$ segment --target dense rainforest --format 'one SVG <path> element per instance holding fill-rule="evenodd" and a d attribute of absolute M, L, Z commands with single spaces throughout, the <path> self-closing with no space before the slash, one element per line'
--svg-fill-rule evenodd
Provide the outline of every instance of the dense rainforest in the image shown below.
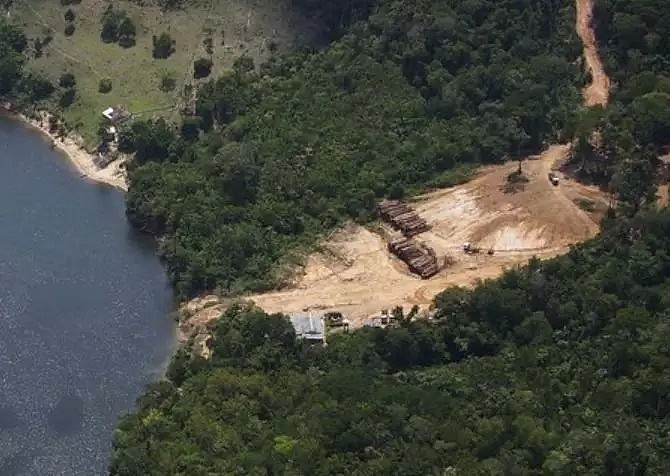
<path fill-rule="evenodd" d="M 662 0 L 641 1 L 637 0 L 597 0 L 595 4 L 595 23 L 602 56 L 609 74 L 616 85 L 614 92 L 616 97 L 626 104 L 640 96 L 654 92 L 667 94 L 670 88 L 668 85 L 670 46 L 664 39 L 670 32 L 670 5 Z"/>
<path fill-rule="evenodd" d="M 239 58 L 232 72 L 205 85 L 199 92 L 195 113 L 185 117 L 178 136 L 171 136 L 169 126 L 160 120 L 135 124 L 122 133 L 122 147 L 138 153 L 130 177 L 127 214 L 134 225 L 161 237 L 161 252 L 180 297 L 188 297 L 206 289 L 231 293 L 272 288 L 279 284 L 297 252 L 348 219 L 370 221 L 377 198 L 401 195 L 429 187 L 446 186 L 465 180 L 476 164 L 501 162 L 516 155 L 539 150 L 545 143 L 571 136 L 578 120 L 579 88 L 585 80 L 576 61 L 582 48 L 574 30 L 573 1 L 425 0 L 417 2 L 390 0 L 355 10 L 357 19 L 342 37 L 322 51 L 297 54 L 255 67 L 248 58 Z M 325 2 L 330 5 L 355 2 Z"/>
<path fill-rule="evenodd" d="M 288 318 L 241 305 L 231 307 L 215 325 L 212 360 L 192 357 L 184 349 L 169 366 L 169 381 L 154 384 L 138 402 L 138 412 L 123 419 L 115 435 L 112 475 L 166 474 L 205 475 L 209 474 L 494 475 L 664 475 L 670 462 L 670 210 L 640 212 L 633 218 L 608 219 L 601 237 L 573 249 L 568 255 L 544 262 L 537 260 L 472 289 L 450 288 L 435 299 L 435 321 L 403 319 L 396 328 L 368 329 L 332 336 L 326 348 L 298 344 Z"/>
<path fill-rule="evenodd" d="M 203 86 L 194 112 L 185 117 L 178 133 L 163 120 L 137 121 L 121 132 L 121 147 L 135 153 L 127 213 L 134 225 L 159 236 L 171 277 L 182 297 L 209 288 L 231 293 L 275 286 L 290 255 L 347 219 L 369 221 L 377 197 L 397 196 L 466 179 L 473 165 L 492 163 L 542 148 L 547 141 L 577 139 L 574 157 L 582 175 L 616 188 L 619 207 L 608 214 L 599 237 L 552 261 L 535 261 L 471 289 L 450 288 L 435 298 L 433 320 L 413 320 L 398 310 L 398 326 L 332 335 L 326 348 L 299 343 L 287 318 L 245 305 L 231 306 L 213 326 L 212 359 L 203 359 L 184 346 L 170 363 L 166 380 L 152 385 L 138 403 L 138 411 L 123 418 L 115 434 L 110 473 L 117 475 L 299 474 L 664 475 L 670 465 L 670 213 L 652 206 L 655 161 L 670 142 L 669 47 L 666 43 L 670 6 L 662 0 L 598 0 L 596 12 L 598 38 L 613 85 L 611 104 L 605 109 L 580 110 L 578 89 L 584 82 L 577 60 L 581 49 L 574 32 L 574 2 L 565 0 L 443 0 L 351 2 L 301 0 L 300 7 L 332 22 L 328 34 L 338 39 L 322 51 L 301 53 L 257 67 L 242 57 L 232 72 Z M 26 39 L 19 29 L 0 20 L 0 92 L 36 100 L 48 91 L 45 81 L 22 70 Z"/>
<path fill-rule="evenodd" d="M 138 402 L 138 412 L 123 418 L 115 434 L 111 474 L 267 474 L 664 475 L 670 463 L 670 211 L 655 209 L 653 180 L 657 158 L 670 142 L 667 90 L 668 47 L 663 41 L 670 7 L 662 0 L 600 0 L 596 6 L 598 38 L 613 85 L 608 108 L 579 109 L 577 88 L 583 81 L 573 61 L 579 53 L 573 30 L 573 2 L 423 1 L 413 3 L 386 1 L 324 51 L 281 59 L 256 70 L 243 58 L 232 73 L 202 88 L 195 116 L 185 119 L 180 136 L 159 154 L 146 147 L 133 174 L 128 214 L 136 224 L 164 236 L 164 252 L 174 280 L 185 296 L 205 286 L 230 291 L 270 286 L 278 279 L 272 272 L 290 250 L 346 219 L 367 220 L 376 197 L 394 196 L 463 179 L 472 164 L 495 162 L 542 147 L 544 141 L 575 139 L 574 164 L 583 176 L 613 187 L 619 207 L 607 214 L 600 236 L 551 261 L 535 261 L 471 289 L 451 288 L 436 296 L 432 321 L 414 320 L 397 309 L 398 326 L 331 335 L 325 348 L 298 343 L 288 319 L 247 305 L 232 305 L 213 326 L 212 355 L 208 361 L 183 347 L 171 362 L 165 381 L 153 385 Z M 145 125 L 160 136 L 164 124 Z"/>

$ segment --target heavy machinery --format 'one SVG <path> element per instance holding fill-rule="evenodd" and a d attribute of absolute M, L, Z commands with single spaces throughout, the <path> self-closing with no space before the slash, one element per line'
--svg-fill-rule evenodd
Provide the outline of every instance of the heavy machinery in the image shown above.
<path fill-rule="evenodd" d="M 463 246 L 463 251 L 468 254 L 477 254 L 481 252 L 481 248 L 475 246 L 471 243 L 470 242 L 466 242 Z"/>
<path fill-rule="evenodd" d="M 324 319 L 329 327 L 340 327 L 344 325 L 345 318 L 341 312 L 328 312 L 324 314 Z"/>

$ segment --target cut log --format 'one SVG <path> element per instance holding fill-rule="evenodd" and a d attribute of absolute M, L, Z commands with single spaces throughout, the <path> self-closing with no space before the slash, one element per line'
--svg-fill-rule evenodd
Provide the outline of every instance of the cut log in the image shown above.
<path fill-rule="evenodd" d="M 406 237 L 412 237 L 429 230 L 430 228 L 426 221 L 422 218 L 408 205 L 404 202 L 396 200 L 384 200 L 378 204 L 378 210 L 379 216 L 390 224 L 396 229 L 400 230 Z"/>
<path fill-rule="evenodd" d="M 406 238 L 397 238 L 388 243 L 388 248 L 390 252 L 394 254 L 400 259 L 406 263 L 411 272 L 418 275 L 424 279 L 431 277 L 438 273 L 440 269 L 434 250 L 427 246 L 418 244 Z"/>

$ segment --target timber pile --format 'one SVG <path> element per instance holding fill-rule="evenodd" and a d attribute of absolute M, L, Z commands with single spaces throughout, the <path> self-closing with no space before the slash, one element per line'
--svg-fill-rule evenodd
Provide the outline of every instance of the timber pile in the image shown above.
<path fill-rule="evenodd" d="M 401 231 L 408 238 L 412 237 L 429 230 L 430 228 L 426 221 L 417 214 L 410 206 L 403 202 L 396 200 L 383 200 L 378 206 L 378 211 L 381 218 L 390 223 L 396 229 Z"/>
<path fill-rule="evenodd" d="M 388 244 L 389 251 L 397 256 L 406 263 L 411 271 L 424 279 L 430 278 L 439 272 L 440 268 L 434 251 L 430 248 L 424 245 L 419 245 L 406 238 L 399 238 L 392 241 Z"/>

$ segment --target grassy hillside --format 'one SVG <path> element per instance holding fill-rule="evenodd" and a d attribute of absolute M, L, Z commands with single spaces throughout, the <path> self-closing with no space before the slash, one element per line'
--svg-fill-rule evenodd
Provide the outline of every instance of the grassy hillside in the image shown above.
<path fill-rule="evenodd" d="M 136 46 L 124 48 L 114 43 L 104 43 L 100 36 L 102 15 L 109 2 L 101 0 L 87 0 L 65 7 L 57 0 L 14 1 L 9 10 L 11 19 L 23 26 L 26 33 L 32 40 L 50 35 L 54 38 L 44 49 L 41 58 L 32 56 L 26 68 L 44 73 L 55 81 L 64 70 L 74 72 L 78 83 L 78 97 L 74 105 L 64 111 L 66 120 L 90 140 L 95 137 L 101 111 L 110 105 L 124 105 L 132 112 L 145 112 L 160 109 L 163 116 L 177 118 L 184 85 L 193 82 L 192 65 L 194 58 L 211 58 L 214 64 L 212 75 L 219 75 L 231 67 L 235 59 L 242 55 L 250 56 L 258 64 L 272 56 L 311 44 L 316 32 L 308 19 L 296 12 L 289 0 L 276 2 L 267 0 L 207 0 L 183 2 L 184 7 L 173 11 L 162 11 L 156 2 L 113 1 L 114 6 L 127 12 L 137 29 Z M 167 59 L 152 59 L 152 36 L 168 32 L 176 44 L 174 53 Z M 66 36 L 64 15 L 69 7 L 75 14 L 73 35 Z M 172 76 L 176 83 L 173 91 L 160 91 L 161 79 L 166 75 Z M 108 77 L 112 80 L 112 91 L 104 95 L 98 92 L 99 80 Z M 212 54 L 207 53 L 203 40 L 212 38 Z"/>

